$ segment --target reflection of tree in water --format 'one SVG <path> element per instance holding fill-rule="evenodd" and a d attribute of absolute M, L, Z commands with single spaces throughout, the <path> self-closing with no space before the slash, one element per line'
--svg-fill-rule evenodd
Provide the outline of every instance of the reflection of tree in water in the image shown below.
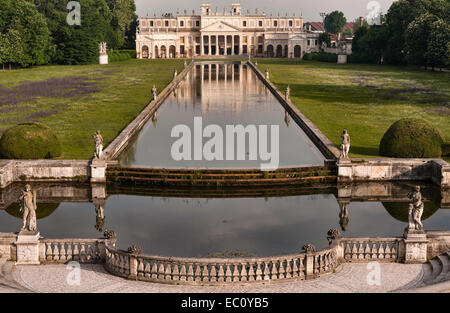
<path fill-rule="evenodd" d="M 37 203 L 37 207 L 36 214 L 37 219 L 41 219 L 45 218 L 49 216 L 59 207 L 60 203 Z M 18 203 L 12 203 L 5 211 L 9 214 L 17 218 L 22 219 L 22 214 L 20 211 L 20 204 Z"/>
<path fill-rule="evenodd" d="M 409 215 L 408 210 L 409 202 L 382 202 L 382 204 L 388 213 L 394 218 L 399 221 L 403 222 L 408 223 L 408 219 Z M 422 217 L 422 221 L 432 216 L 440 207 L 440 205 L 432 201 L 424 202 L 424 211 Z"/>

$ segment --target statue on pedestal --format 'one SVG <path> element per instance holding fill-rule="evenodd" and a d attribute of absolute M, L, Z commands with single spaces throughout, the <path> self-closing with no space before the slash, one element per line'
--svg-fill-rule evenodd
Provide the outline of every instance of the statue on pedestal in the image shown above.
<path fill-rule="evenodd" d="M 157 89 L 155 85 L 153 85 L 152 92 L 153 96 L 153 100 L 156 100 L 157 98 Z"/>
<path fill-rule="evenodd" d="M 340 159 L 348 159 L 348 156 L 350 148 L 350 137 L 347 131 L 348 130 L 344 130 L 341 136 L 341 147 L 340 145 L 341 152 Z"/>
<path fill-rule="evenodd" d="M 413 202 L 409 204 L 409 219 L 408 230 L 414 230 L 423 231 L 423 225 L 421 221 L 422 216 L 424 209 L 424 204 L 422 200 L 422 195 L 420 191 L 420 186 L 416 186 L 415 191 L 412 193 L 408 194 L 408 199 L 409 197 L 412 201 Z"/>
<path fill-rule="evenodd" d="M 23 225 L 21 231 L 37 232 L 36 211 L 37 207 L 36 196 L 36 192 L 32 190 L 30 185 L 28 183 L 22 193 L 19 199 L 21 203 L 20 211 L 23 215 Z"/>
<path fill-rule="evenodd" d="M 269 80 L 269 70 L 270 69 L 266 68 L 265 75 L 265 79 L 268 80 Z"/>
<path fill-rule="evenodd" d="M 106 42 L 103 42 L 99 43 L 99 54 L 102 55 L 106 55 L 107 53 L 107 44 Z"/>
<path fill-rule="evenodd" d="M 101 159 L 103 155 L 103 138 L 100 132 L 100 130 L 99 130 L 93 135 L 95 147 L 94 159 Z"/>
<path fill-rule="evenodd" d="M 177 69 L 174 69 L 174 78 L 173 76 L 174 80 L 176 78 L 178 74 Z"/>
<path fill-rule="evenodd" d="M 285 93 L 285 100 L 289 100 L 290 98 L 290 87 L 289 84 L 286 88 Z"/>

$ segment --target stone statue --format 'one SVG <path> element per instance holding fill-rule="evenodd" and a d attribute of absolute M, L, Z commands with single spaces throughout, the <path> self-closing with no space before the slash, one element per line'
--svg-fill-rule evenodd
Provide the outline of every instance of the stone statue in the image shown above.
<path fill-rule="evenodd" d="M 349 214 L 347 206 L 347 203 L 341 202 L 343 203 L 339 203 L 340 208 L 339 219 L 339 223 L 341 227 L 342 231 L 346 231 L 347 226 L 349 221 Z"/>
<path fill-rule="evenodd" d="M 323 41 L 321 46 L 322 50 L 325 50 L 327 47 L 327 43 L 324 41 Z"/>
<path fill-rule="evenodd" d="M 176 78 L 178 74 L 177 69 L 174 69 L 174 78 L 173 76 L 174 80 Z"/>
<path fill-rule="evenodd" d="M 20 211 L 23 215 L 23 225 L 21 231 L 37 232 L 36 213 L 37 206 L 36 197 L 36 192 L 32 190 L 30 185 L 28 183 L 22 193 L 19 199 L 21 203 Z"/>
<path fill-rule="evenodd" d="M 350 137 L 347 131 L 348 130 L 344 130 L 341 136 L 341 147 L 340 145 L 341 152 L 340 159 L 348 159 L 348 155 L 350 148 Z"/>
<path fill-rule="evenodd" d="M 270 69 L 266 68 L 265 75 L 265 79 L 268 80 L 269 80 L 269 70 Z"/>
<path fill-rule="evenodd" d="M 99 130 L 94 134 L 93 138 L 94 137 L 95 150 L 94 157 L 97 159 L 101 159 L 103 155 L 103 138 L 100 132 L 100 130 Z"/>
<path fill-rule="evenodd" d="M 412 201 L 409 206 L 409 221 L 408 230 L 417 230 L 422 231 L 423 229 L 423 225 L 421 221 L 424 209 L 424 204 L 422 200 L 422 195 L 420 191 L 420 186 L 416 186 L 415 191 L 412 193 L 408 194 L 408 199 L 409 197 Z"/>
<path fill-rule="evenodd" d="M 287 126 L 289 126 L 291 119 L 291 118 L 287 110 L 285 112 L 285 119 L 284 119 Z"/>
<path fill-rule="evenodd" d="M 104 208 L 104 204 L 98 204 L 95 206 L 96 212 L 96 222 L 95 229 L 102 233 L 104 225 L 105 221 Z"/>
<path fill-rule="evenodd" d="M 289 84 L 286 88 L 285 93 L 285 100 L 289 100 L 290 98 L 290 87 Z"/>
<path fill-rule="evenodd" d="M 99 53 L 100 55 L 104 55 L 107 54 L 107 43 L 105 42 L 101 42 L 99 45 Z"/>
<path fill-rule="evenodd" d="M 157 98 L 157 89 L 155 85 L 153 85 L 152 92 L 153 96 L 153 100 L 156 100 Z"/>
<path fill-rule="evenodd" d="M 258 63 L 256 59 L 255 64 L 255 66 L 258 66 Z"/>
<path fill-rule="evenodd" d="M 185 69 L 187 66 L 187 62 L 188 61 L 184 60 L 184 65 Z"/>

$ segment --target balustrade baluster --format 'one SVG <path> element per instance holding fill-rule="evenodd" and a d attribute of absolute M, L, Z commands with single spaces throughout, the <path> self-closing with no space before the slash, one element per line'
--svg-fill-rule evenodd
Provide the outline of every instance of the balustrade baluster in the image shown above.
<path fill-rule="evenodd" d="M 49 243 L 44 244 L 46 245 L 46 259 L 47 261 L 51 261 L 53 257 L 53 254 L 52 245 L 53 244 Z"/>
<path fill-rule="evenodd" d="M 241 281 L 248 281 L 247 265 L 246 263 L 242 263 L 241 266 L 241 271 L 240 275 L 241 277 Z"/>
<path fill-rule="evenodd" d="M 139 258 L 137 258 L 138 265 L 137 270 L 139 278 L 140 277 L 144 277 L 144 264 L 143 259 Z"/>
<path fill-rule="evenodd" d="M 255 281 L 255 274 L 254 270 L 253 263 L 251 263 L 249 264 L 248 277 L 248 281 Z"/>
<path fill-rule="evenodd" d="M 358 243 L 352 241 L 351 244 L 352 244 L 351 257 L 353 259 L 357 259 L 357 248 L 356 244 Z"/>
<path fill-rule="evenodd" d="M 179 280 L 179 264 L 177 263 L 173 263 L 172 266 L 172 280 L 177 281 Z"/>
<path fill-rule="evenodd" d="M 216 264 L 212 264 L 211 267 L 210 278 L 211 280 L 209 281 L 213 282 L 216 282 L 217 280 L 217 275 Z"/>
<path fill-rule="evenodd" d="M 241 280 L 239 278 L 239 271 L 238 266 L 239 268 L 239 263 L 235 263 L 234 265 L 233 263 L 233 281 L 237 282 L 237 281 Z"/>
<path fill-rule="evenodd" d="M 225 275 L 223 267 L 224 266 L 223 264 L 219 264 L 218 280 L 218 282 L 224 282 L 224 277 Z"/>
<path fill-rule="evenodd" d="M 194 281 L 194 276 L 193 265 L 194 264 L 190 263 L 189 262 L 188 267 L 187 280 L 190 281 Z"/>
<path fill-rule="evenodd" d="M 161 261 L 160 260 L 157 276 L 158 274 L 158 279 L 162 280 L 165 279 L 165 272 L 164 263 Z"/>
<path fill-rule="evenodd" d="M 200 266 L 197 262 L 196 266 L 195 275 L 195 280 L 196 282 L 200 282 L 201 280 L 201 271 Z"/>
<path fill-rule="evenodd" d="M 359 244 L 358 255 L 358 259 L 364 259 L 364 250 L 363 245 L 365 244 L 361 241 L 359 241 L 358 244 Z"/>
<path fill-rule="evenodd" d="M 371 242 L 369 242 L 371 241 L 367 242 L 365 247 L 364 254 L 364 258 L 366 259 L 370 259 L 371 250 L 370 248 Z"/>
<path fill-rule="evenodd" d="M 226 280 L 224 281 L 228 282 L 232 282 L 232 273 L 230 264 L 226 264 L 226 268 L 225 272 Z"/>
<path fill-rule="evenodd" d="M 386 242 L 385 257 L 387 259 L 391 258 L 391 254 L 390 243 L 388 242 Z"/>
<path fill-rule="evenodd" d="M 202 281 L 207 282 L 209 282 L 209 280 L 208 265 L 206 264 L 203 265 L 202 274 Z"/>
<path fill-rule="evenodd" d="M 63 243 L 65 242 L 61 243 L 60 256 L 60 261 L 64 262 L 63 263 L 67 260 L 66 255 L 65 243 Z"/>
<path fill-rule="evenodd" d="M 385 257 L 384 243 L 382 242 L 380 242 L 378 254 L 379 255 L 379 259 L 384 259 Z"/>
<path fill-rule="evenodd" d="M 73 248 L 72 250 L 73 243 L 71 242 L 70 241 L 67 245 L 67 250 L 66 252 L 68 261 L 69 260 L 73 260 Z"/>
<path fill-rule="evenodd" d="M 289 260 L 286 260 L 286 278 L 292 278 L 292 273 L 291 260 L 287 259 Z"/>
<path fill-rule="evenodd" d="M 167 280 L 172 280 L 172 264 L 169 262 L 166 264 L 165 273 L 164 279 Z"/>
<path fill-rule="evenodd" d="M 150 263 L 151 262 L 147 261 L 145 263 L 144 273 L 144 277 L 149 278 L 151 277 L 151 270 Z"/>
<path fill-rule="evenodd" d="M 349 242 L 345 242 L 343 243 L 345 247 L 344 250 L 344 258 L 348 260 L 349 259 L 351 258 L 351 252 Z"/>
<path fill-rule="evenodd" d="M 295 258 L 293 261 L 293 266 L 292 271 L 293 269 L 293 275 L 291 276 L 295 277 L 299 277 L 300 275 L 299 271 L 299 267 L 297 263 L 299 259 Z"/>
<path fill-rule="evenodd" d="M 73 259 L 75 261 L 79 261 L 80 259 L 79 250 L 78 243 L 74 243 Z"/>
<path fill-rule="evenodd" d="M 157 279 L 158 277 L 158 273 L 157 262 L 155 261 L 154 260 L 151 268 L 151 278 L 153 279 Z"/>

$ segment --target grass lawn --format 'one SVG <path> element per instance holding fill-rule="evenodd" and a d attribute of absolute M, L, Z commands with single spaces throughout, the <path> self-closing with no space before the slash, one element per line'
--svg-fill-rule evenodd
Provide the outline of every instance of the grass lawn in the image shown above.
<path fill-rule="evenodd" d="M 51 127 L 59 138 L 62 145 L 62 159 L 89 159 L 93 156 L 94 146 L 92 137 L 94 132 L 98 129 L 102 131 L 106 147 L 142 110 L 152 98 L 151 90 L 154 83 L 160 92 L 172 79 L 175 66 L 181 73 L 183 66 L 183 60 L 138 60 L 134 59 L 105 65 L 65 66 L 46 66 L 8 71 L 0 71 L 0 134 L 13 125 L 27 121 L 39 121 Z"/>
<path fill-rule="evenodd" d="M 387 129 L 396 121 L 402 118 L 411 117 L 422 118 L 430 122 L 442 131 L 447 141 L 450 141 L 450 73 L 429 72 L 403 67 L 350 64 L 343 65 L 308 61 L 298 61 L 278 59 L 258 59 L 258 67 L 263 73 L 267 67 L 270 72 L 270 80 L 276 85 L 279 90 L 284 90 L 289 83 L 291 90 L 291 101 L 339 148 L 342 129 L 348 129 L 352 142 L 350 153 L 352 157 L 379 157 L 378 150 L 380 140 Z"/>

